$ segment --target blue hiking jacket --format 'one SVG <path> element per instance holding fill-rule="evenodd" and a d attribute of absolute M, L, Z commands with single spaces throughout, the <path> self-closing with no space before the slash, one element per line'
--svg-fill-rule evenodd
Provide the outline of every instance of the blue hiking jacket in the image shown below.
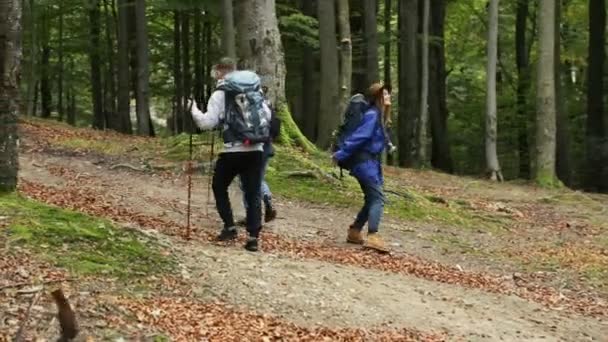
<path fill-rule="evenodd" d="M 385 148 L 385 133 L 381 121 L 381 111 L 375 106 L 371 106 L 365 113 L 361 122 L 357 128 L 344 142 L 334 156 L 339 161 L 343 161 L 349 158 L 355 154 L 362 151 L 379 157 Z M 371 182 L 375 184 L 383 184 L 383 180 L 381 164 L 379 158 L 374 158 L 362 161 L 353 166 L 350 173 L 356 178 L 365 182 Z"/>

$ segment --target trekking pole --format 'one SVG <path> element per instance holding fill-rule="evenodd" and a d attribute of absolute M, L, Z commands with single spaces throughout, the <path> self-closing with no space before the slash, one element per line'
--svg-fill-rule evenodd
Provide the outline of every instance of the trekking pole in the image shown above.
<path fill-rule="evenodd" d="M 190 235 L 191 213 L 191 203 L 192 181 L 192 170 L 189 170 L 187 177 L 188 177 L 187 196 L 187 214 L 186 233 L 185 237 L 187 240 L 190 239 Z M 189 159 L 190 167 L 193 160 L 193 134 L 191 128 L 189 136 Z M 187 111 L 191 112 L 193 103 L 192 101 Z"/>
<path fill-rule="evenodd" d="M 209 206 L 212 180 L 214 171 L 213 162 L 214 158 L 215 136 L 215 130 L 216 129 L 212 130 L 211 139 L 211 148 L 209 160 L 209 169 L 210 171 L 208 177 L 207 191 L 206 208 L 206 217 L 209 217 Z"/>

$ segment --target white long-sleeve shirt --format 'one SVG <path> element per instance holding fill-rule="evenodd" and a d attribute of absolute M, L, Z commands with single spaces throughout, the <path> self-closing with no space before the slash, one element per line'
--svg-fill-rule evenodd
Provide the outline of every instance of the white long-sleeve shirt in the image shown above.
<path fill-rule="evenodd" d="M 225 116 L 225 92 L 222 90 L 217 90 L 212 93 L 207 104 L 207 109 L 206 113 L 201 112 L 195 104 L 192 107 L 192 117 L 199 128 L 203 130 L 210 130 L 217 127 L 221 123 Z M 263 143 L 261 143 L 250 145 L 245 145 L 240 142 L 236 142 L 232 143 L 225 143 L 223 152 L 240 152 L 263 151 Z M 271 118 L 271 111 L 265 103 L 263 105 L 263 113 L 269 122 Z"/>

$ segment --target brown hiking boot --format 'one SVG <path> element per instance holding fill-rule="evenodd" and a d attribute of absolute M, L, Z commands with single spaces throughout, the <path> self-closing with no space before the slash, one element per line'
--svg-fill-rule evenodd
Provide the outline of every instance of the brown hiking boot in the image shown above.
<path fill-rule="evenodd" d="M 387 253 L 390 251 L 389 250 L 386 246 L 384 240 L 380 237 L 378 233 L 370 233 L 368 236 L 367 240 L 364 245 L 365 248 L 369 248 L 383 253 Z"/>
<path fill-rule="evenodd" d="M 362 236 L 361 230 L 357 228 L 353 225 L 351 225 L 348 231 L 347 242 L 349 243 L 362 245 L 364 242 L 364 240 Z"/>

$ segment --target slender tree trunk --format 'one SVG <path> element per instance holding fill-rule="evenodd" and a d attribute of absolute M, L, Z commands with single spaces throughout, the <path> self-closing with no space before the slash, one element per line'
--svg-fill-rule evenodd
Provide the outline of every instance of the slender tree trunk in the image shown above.
<path fill-rule="evenodd" d="M 338 25 L 340 33 L 340 86 L 339 113 L 343 113 L 350 97 L 351 92 L 352 70 L 352 46 L 350 30 L 350 19 L 349 0 L 337 0 L 338 18 Z"/>
<path fill-rule="evenodd" d="M 418 159 L 421 166 L 428 166 L 429 162 L 427 138 L 429 116 L 428 111 L 429 74 L 429 30 L 430 8 L 430 0 L 423 0 L 422 44 L 421 48 L 422 58 L 421 56 L 422 67 L 420 101 L 420 115 L 419 126 L 417 130 L 417 134 Z"/>
<path fill-rule="evenodd" d="M 384 7 L 384 28 L 385 32 L 384 53 L 384 83 L 391 85 L 391 51 L 392 29 L 391 25 L 392 11 L 392 0 L 385 0 Z"/>
<path fill-rule="evenodd" d="M 528 46 L 526 42 L 527 23 L 529 12 L 529 0 L 518 0 L 517 6 L 516 23 L 516 41 L 515 45 L 516 53 L 516 62 L 518 75 L 517 86 L 517 102 L 518 124 L 517 130 L 519 159 L 519 177 L 523 179 L 530 179 L 530 161 L 528 137 L 528 112 L 527 97 L 530 84 L 529 53 Z"/>
<path fill-rule="evenodd" d="M 195 10 L 194 17 L 194 34 L 193 32 L 194 48 L 194 93 L 193 95 L 197 102 L 202 104 L 204 95 L 204 77 L 203 68 L 202 57 L 201 53 L 203 45 L 201 43 L 202 31 L 202 14 L 200 10 Z"/>
<path fill-rule="evenodd" d="M 544 186 L 552 186 L 556 184 L 555 164 L 556 146 L 556 114 L 555 79 L 555 5 L 553 0 L 540 0 L 539 4 L 540 22 L 539 49 L 538 53 L 537 82 L 537 107 L 536 130 L 536 152 L 535 179 L 538 184 Z"/>
<path fill-rule="evenodd" d="M 606 131 L 605 112 L 603 98 L 605 94 L 603 79 L 604 75 L 605 52 L 606 5 L 604 0 L 589 0 L 589 45 L 588 50 L 587 105 L 586 140 L 586 153 L 587 159 L 586 186 L 587 190 L 602 191 L 608 191 L 608 136 Z"/>
<path fill-rule="evenodd" d="M 93 128 L 98 129 L 105 129 L 105 122 L 103 113 L 102 94 L 101 64 L 100 49 L 100 17 L 99 0 L 90 0 L 89 5 L 90 44 L 89 50 L 90 69 L 93 109 Z"/>
<path fill-rule="evenodd" d="M 431 163 L 432 167 L 449 173 L 453 172 L 451 153 L 447 126 L 448 114 L 446 91 L 446 68 L 445 49 L 444 28 L 445 24 L 446 4 L 442 1 L 431 1 L 430 12 L 431 14 L 430 33 L 433 37 L 433 42 L 429 42 L 429 97 L 428 101 L 431 126 L 432 142 Z"/>
<path fill-rule="evenodd" d="M 303 107 L 302 111 L 303 119 L 303 130 L 308 139 L 315 140 L 317 139 L 317 113 L 319 106 L 316 95 L 317 85 L 315 81 L 315 62 L 317 58 L 313 53 L 312 49 L 304 48 L 303 53 L 302 78 L 302 87 Z M 315 17 L 315 5 L 313 0 L 301 0 L 302 4 L 302 13 L 311 17 Z"/>
<path fill-rule="evenodd" d="M 399 117 L 398 121 L 399 161 L 399 166 L 411 167 L 417 164 L 415 154 L 414 144 L 415 136 L 415 123 L 418 117 L 419 101 L 417 41 L 418 15 L 418 4 L 417 0 L 403 0 L 399 2 L 399 66 Z"/>
<path fill-rule="evenodd" d="M 60 0 L 59 3 L 59 24 L 58 33 L 59 37 L 58 58 L 58 62 L 57 69 L 58 67 L 57 96 L 57 107 L 58 117 L 59 121 L 63 121 L 64 112 L 63 97 L 63 84 L 64 62 L 64 5 L 63 0 Z"/>
<path fill-rule="evenodd" d="M 73 74 L 74 67 L 74 63 L 73 58 L 69 58 L 68 64 L 70 72 L 66 75 L 70 78 L 66 81 L 67 87 L 67 92 L 66 96 L 68 109 L 67 110 L 67 122 L 69 125 L 76 126 L 76 110 L 74 89 Z"/>
<path fill-rule="evenodd" d="M 146 7 L 145 0 L 135 0 L 136 24 L 137 58 L 137 88 L 136 95 L 137 107 L 138 135 L 155 136 L 150 117 L 149 90 L 149 60 L 148 37 L 147 28 Z"/>
<path fill-rule="evenodd" d="M 193 123 L 190 115 L 188 115 L 187 101 L 189 96 L 191 96 L 192 88 L 192 77 L 190 63 L 191 58 L 190 49 L 190 16 L 189 11 L 183 11 L 181 15 L 181 33 L 182 55 L 182 64 L 183 86 L 183 96 L 182 100 L 184 111 L 184 124 L 183 131 L 188 132 L 193 132 Z"/>
<path fill-rule="evenodd" d="M 51 74 L 50 58 L 51 54 L 50 39 L 50 20 L 49 7 L 47 6 L 42 17 L 41 23 L 43 27 L 44 33 L 43 33 L 41 58 L 40 65 L 41 76 L 40 85 L 41 107 L 41 116 L 48 119 L 51 115 L 52 109 L 52 98 L 50 74 Z"/>
<path fill-rule="evenodd" d="M 118 38 L 117 36 L 118 43 L 117 64 L 118 70 L 117 74 L 118 80 L 118 91 L 117 95 L 118 105 L 117 109 L 121 124 L 120 132 L 132 134 L 132 126 L 130 116 L 130 81 L 129 36 L 128 11 L 129 2 L 126 0 L 118 0 Z"/>
<path fill-rule="evenodd" d="M 563 90 L 563 71 L 561 60 L 561 48 L 560 25 L 561 14 L 562 10 L 561 5 L 561 0 L 555 2 L 555 43 L 554 47 L 555 65 L 555 84 L 556 106 L 556 171 L 558 179 L 567 186 L 571 186 L 571 178 L 570 141 L 569 126 L 565 104 L 565 94 Z"/>
<path fill-rule="evenodd" d="M 485 144 L 487 169 L 490 174 L 490 179 L 496 181 L 502 181 L 503 178 L 498 159 L 496 141 L 497 143 L 497 114 L 496 91 L 496 76 L 497 54 L 498 26 L 498 12 L 499 0 L 490 0 L 489 13 L 488 44 L 487 42 L 487 70 L 486 74 L 487 82 L 487 99 Z"/>
<path fill-rule="evenodd" d="M 366 71 L 367 78 L 366 86 L 369 86 L 371 83 L 379 81 L 378 50 L 379 45 L 377 29 L 377 0 L 363 0 L 364 16 L 364 31 L 365 41 Z"/>
<path fill-rule="evenodd" d="M 28 116 L 35 116 L 35 101 L 37 90 L 38 76 L 37 67 L 38 63 L 37 56 L 38 47 L 37 36 L 37 24 L 35 6 L 34 0 L 29 0 L 29 16 L 28 23 L 30 27 L 30 41 L 28 73 L 27 94 L 26 96 L 27 106 L 26 112 Z"/>
<path fill-rule="evenodd" d="M 117 106 L 116 102 L 117 96 L 115 76 L 116 78 L 116 69 L 114 63 L 115 58 L 113 37 L 112 36 L 112 17 L 108 0 L 104 0 L 104 8 L 106 23 L 105 28 L 107 56 L 108 57 L 106 77 L 106 92 L 104 109 L 105 109 L 108 128 L 120 132 L 122 127 L 122 122 L 120 117 L 117 113 Z"/>
<path fill-rule="evenodd" d="M 204 64 L 206 72 L 205 73 L 206 82 L 205 97 L 208 99 L 215 88 L 215 80 L 211 77 L 210 73 L 212 68 L 212 60 L 208 53 L 212 52 L 213 43 L 212 45 L 213 26 L 212 22 L 208 19 L 204 22 L 205 49 L 206 52 L 209 52 L 204 54 L 205 58 L 203 65 Z"/>
<path fill-rule="evenodd" d="M 173 123 L 174 133 L 179 133 L 183 132 L 184 119 L 183 100 L 182 102 L 183 94 L 183 85 L 181 69 L 181 15 L 180 11 L 174 11 L 174 37 L 173 41 L 174 45 L 174 55 L 173 66 L 174 88 L 175 91 L 174 96 L 174 121 Z"/>
<path fill-rule="evenodd" d="M 0 171 L 0 193 L 15 191 L 17 185 L 19 164 L 18 159 L 18 129 L 17 120 L 19 109 L 19 75 L 22 56 L 21 45 L 21 36 L 22 30 L 21 23 L 22 9 L 20 0 L 2 0 L 0 4 L 0 46 Z"/>
<path fill-rule="evenodd" d="M 221 14 L 222 18 L 222 50 L 225 55 L 234 58 L 236 57 L 236 49 L 235 30 L 234 21 L 233 0 L 221 0 L 222 2 Z"/>
<path fill-rule="evenodd" d="M 334 1 L 319 1 L 318 6 L 319 27 L 321 56 L 321 89 L 320 108 L 318 112 L 318 132 L 317 145 L 326 149 L 329 145 L 333 130 L 340 124 L 340 114 L 338 106 L 340 99 L 338 96 L 339 92 L 339 86 L 338 79 L 335 74 L 338 69 L 338 56 L 336 42 L 336 13 Z"/>

